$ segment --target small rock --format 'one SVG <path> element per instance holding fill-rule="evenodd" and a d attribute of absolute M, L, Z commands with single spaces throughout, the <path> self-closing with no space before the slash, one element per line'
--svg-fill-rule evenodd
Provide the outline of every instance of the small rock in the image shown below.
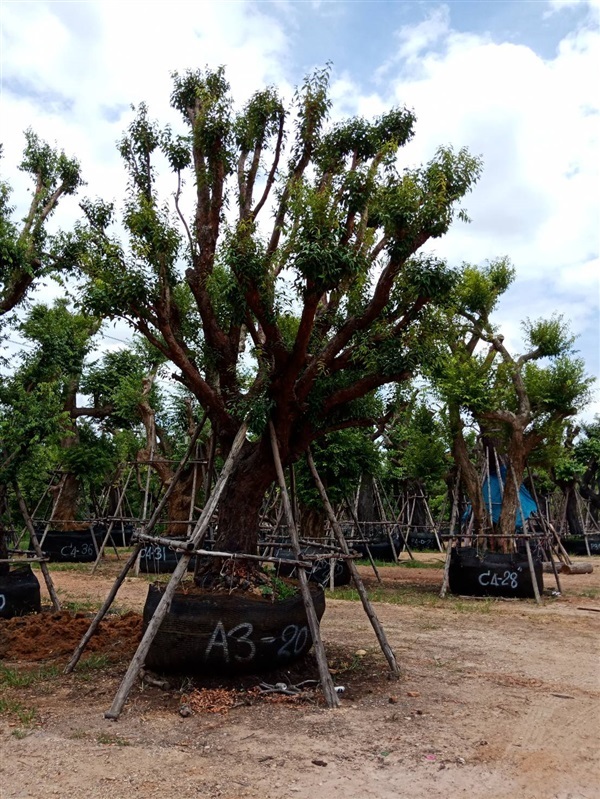
<path fill-rule="evenodd" d="M 179 715 L 183 717 L 184 718 L 191 716 L 193 712 L 191 707 L 187 704 L 182 704 L 179 709 Z"/>
<path fill-rule="evenodd" d="M 318 759 L 314 759 L 311 761 L 313 765 L 324 767 L 327 766 L 327 762 L 323 760 Z"/>
<path fill-rule="evenodd" d="M 466 761 L 465 759 L 461 757 L 457 757 L 456 760 L 457 765 L 462 766 L 466 765 Z"/>
<path fill-rule="evenodd" d="M 390 696 L 388 700 L 389 703 L 391 704 L 395 704 L 398 702 L 398 698 L 395 696 Z"/>

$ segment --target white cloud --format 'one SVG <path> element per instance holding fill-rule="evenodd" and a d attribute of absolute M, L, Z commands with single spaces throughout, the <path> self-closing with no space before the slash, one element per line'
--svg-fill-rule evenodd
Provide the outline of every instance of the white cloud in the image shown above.
<path fill-rule="evenodd" d="M 395 57 L 385 60 L 375 74 L 377 91 L 360 92 L 361 56 L 356 52 L 356 70 L 335 76 L 332 88 L 336 114 L 361 113 L 368 117 L 381 113 L 393 103 L 407 105 L 417 112 L 416 136 L 402 155 L 404 164 L 418 164 L 430 158 L 439 144 L 466 145 L 485 159 L 484 175 L 466 204 L 474 222 L 469 226 L 457 223 L 446 238 L 434 242 L 435 250 L 455 262 L 479 262 L 507 253 L 517 268 L 518 279 L 508 305 L 501 305 L 499 320 L 517 339 L 520 319 L 563 311 L 581 334 L 594 370 L 598 369 L 599 136 L 600 104 L 597 77 L 600 72 L 599 2 L 566 2 L 547 2 L 548 11 L 572 18 L 576 27 L 561 41 L 554 57 L 544 59 L 532 49 L 451 27 L 452 5 L 428 6 L 427 18 L 397 30 Z M 153 116 L 166 120 L 175 118 L 168 106 L 170 71 L 225 64 L 235 97 L 243 101 L 257 86 L 275 82 L 288 97 L 292 89 L 286 79 L 294 55 L 290 52 L 299 11 L 295 4 L 146 2 L 123 2 L 4 2 L 2 9 L 2 95 L 0 101 L 7 164 L 18 162 L 23 143 L 22 130 L 28 126 L 81 158 L 90 194 L 121 198 L 124 176 L 114 145 L 130 116 L 128 104 L 146 100 Z M 76 202 L 66 203 L 58 219 L 77 215 Z M 25 177 L 16 176 L 17 198 L 23 206 Z M 315 5 L 320 16 L 330 5 Z M 574 5 L 585 9 L 587 14 L 574 14 Z M 343 4 L 331 7 L 341 13 Z"/>
<path fill-rule="evenodd" d="M 123 175 L 114 143 L 123 132 L 131 103 L 147 102 L 152 115 L 164 120 L 176 118 L 168 103 L 171 86 L 170 71 L 225 64 L 235 98 L 246 99 L 257 87 L 269 83 L 287 86 L 281 64 L 285 61 L 286 35 L 278 23 L 250 2 L 214 3 L 157 2 L 144 4 L 124 1 L 120 2 L 56 3 L 3 3 L 2 40 L 2 87 L 1 106 L 6 163 L 17 163 L 23 146 L 22 130 L 30 126 L 48 141 L 55 142 L 81 159 L 90 193 L 106 196 L 122 195 Z M 17 200 L 23 205 L 24 178 L 16 178 Z"/>

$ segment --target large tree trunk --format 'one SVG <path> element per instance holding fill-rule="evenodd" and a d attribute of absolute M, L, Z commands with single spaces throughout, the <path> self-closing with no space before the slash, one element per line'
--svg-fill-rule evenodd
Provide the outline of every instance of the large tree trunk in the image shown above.
<path fill-rule="evenodd" d="M 76 530 L 84 530 L 88 528 L 87 523 L 76 520 L 77 508 L 81 490 L 81 483 L 79 477 L 72 473 L 66 472 L 59 484 L 51 489 L 55 496 L 55 500 L 51 516 L 52 527 L 55 529 L 75 531 Z"/>
<path fill-rule="evenodd" d="M 54 495 L 54 503 L 51 515 L 52 527 L 56 529 L 73 531 L 88 529 L 88 524 L 76 520 L 79 499 L 81 492 L 81 481 L 78 475 L 71 472 L 66 472 L 59 484 L 51 489 L 50 493 Z M 67 425 L 68 433 L 61 441 L 61 449 L 66 451 L 78 445 L 80 440 L 75 415 L 78 384 L 74 379 L 69 385 L 63 410 L 71 416 Z"/>
<path fill-rule="evenodd" d="M 304 506 L 300 506 L 300 532 L 302 537 L 306 539 L 321 539 L 325 537 L 325 532 L 327 517 L 325 510 L 322 508 L 311 508 Z"/>
<path fill-rule="evenodd" d="M 582 536 L 584 532 L 581 522 L 577 501 L 577 491 L 575 483 L 572 483 L 563 488 L 566 504 L 566 518 L 568 533 L 574 536 Z"/>
<path fill-rule="evenodd" d="M 502 508 L 498 524 L 498 533 L 502 536 L 500 540 L 504 551 L 506 551 L 510 540 L 515 534 L 517 513 L 520 509 L 519 491 L 523 481 L 528 452 L 522 430 L 516 428 L 511 431 L 511 438 L 507 455 L 507 468 L 503 493 Z"/>
<path fill-rule="evenodd" d="M 379 506 L 376 500 L 375 491 L 374 479 L 372 475 L 364 474 L 361 477 L 357 507 L 357 517 L 360 522 L 372 523 L 382 521 Z"/>
<path fill-rule="evenodd" d="M 268 441 L 264 437 L 258 442 L 246 442 L 239 459 L 225 487 L 219 503 L 216 548 L 222 551 L 256 554 L 258 539 L 260 515 L 265 493 L 276 478 L 272 453 Z"/>
<path fill-rule="evenodd" d="M 461 482 L 470 500 L 473 517 L 473 534 L 482 535 L 486 527 L 487 514 L 482 491 L 481 481 L 477 469 L 471 460 L 463 434 L 463 424 L 458 410 L 450 408 L 450 423 L 452 438 L 452 455 L 461 473 Z"/>

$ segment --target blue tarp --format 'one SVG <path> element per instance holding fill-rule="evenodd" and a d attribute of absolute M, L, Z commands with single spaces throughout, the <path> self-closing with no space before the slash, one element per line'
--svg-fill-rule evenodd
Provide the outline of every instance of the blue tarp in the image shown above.
<path fill-rule="evenodd" d="M 490 509 L 490 497 L 491 499 L 491 514 L 494 523 L 497 523 L 500 517 L 502 505 L 502 494 L 499 480 L 497 474 L 491 474 L 488 487 L 488 478 L 484 480 L 482 491 L 485 505 L 489 513 Z M 520 488 L 520 507 L 522 507 L 525 519 L 529 519 L 531 515 L 537 513 L 537 507 L 533 498 L 523 483 Z M 523 525 L 522 517 L 520 508 L 517 508 L 515 529 L 522 529 Z M 469 504 L 462 520 L 466 520 L 470 516 L 471 508 Z M 506 471 L 504 467 L 501 467 L 501 473 L 503 484 L 506 476 Z"/>

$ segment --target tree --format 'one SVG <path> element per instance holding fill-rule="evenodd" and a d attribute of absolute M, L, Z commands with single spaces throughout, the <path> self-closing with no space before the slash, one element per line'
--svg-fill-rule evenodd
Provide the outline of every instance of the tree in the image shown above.
<path fill-rule="evenodd" d="M 582 472 L 579 478 L 580 494 L 594 507 L 596 520 L 600 509 L 600 417 L 596 416 L 593 422 L 581 426 L 583 435 L 575 444 L 575 458 L 582 468 Z"/>
<path fill-rule="evenodd" d="M 176 366 L 175 377 L 190 390 L 207 413 L 225 456 L 244 417 L 249 416 L 252 432 L 220 502 L 218 546 L 229 551 L 252 552 L 256 549 L 260 503 L 275 475 L 267 422 L 274 424 L 284 466 L 295 462 L 313 441 L 333 431 L 373 424 L 375 391 L 385 384 L 409 379 L 427 353 L 419 337 L 428 306 L 445 299 L 456 278 L 443 262 L 418 252 L 428 240 L 444 235 L 456 215 L 465 216 L 458 204 L 478 179 L 481 162 L 464 150 L 440 149 L 426 166 L 399 171 L 398 150 L 413 137 L 414 114 L 398 107 L 371 121 L 356 117 L 325 127 L 329 109 L 328 70 L 314 72 L 297 91 L 289 111 L 273 88 L 257 91 L 242 110 L 235 113 L 223 69 L 174 73 L 171 105 L 181 114 L 185 132 L 177 134 L 152 122 L 143 104 L 119 146 L 129 175 L 129 191 L 121 220 L 128 234 L 125 244 L 113 231 L 114 208 L 101 200 L 84 203 L 87 221 L 68 242 L 72 252 L 80 247 L 80 267 L 88 279 L 85 302 L 98 315 L 124 318 Z M 158 166 L 161 157 L 175 176 L 174 215 L 159 195 Z M 193 210 L 186 214 L 185 187 L 193 186 Z"/>
<path fill-rule="evenodd" d="M 523 325 L 524 337 L 529 350 L 520 355 L 512 356 L 489 316 L 499 297 L 512 280 L 513 270 L 503 258 L 480 269 L 467 265 L 455 293 L 456 299 L 446 318 L 448 334 L 445 354 L 437 359 L 434 375 L 438 389 L 446 402 L 453 443 L 452 449 L 473 507 L 476 534 L 485 528 L 486 513 L 481 488 L 481 479 L 469 456 L 464 437 L 465 415 L 469 415 L 478 426 L 491 473 L 497 471 L 491 450 L 498 447 L 506 465 L 502 507 L 497 531 L 507 538 L 514 534 L 516 514 L 518 510 L 518 489 L 522 482 L 528 458 L 534 451 L 555 441 L 563 432 L 565 421 L 580 411 L 589 400 L 592 380 L 586 373 L 583 361 L 576 357 L 567 325 L 560 316 L 534 321 L 527 320 Z M 488 346 L 487 351 L 476 350 L 479 344 Z"/>
<path fill-rule="evenodd" d="M 0 319 L 16 307 L 40 278 L 52 273 L 57 274 L 73 261 L 63 247 L 69 239 L 58 235 L 50 236 L 47 231 L 47 223 L 63 197 L 75 194 L 82 183 L 78 161 L 53 148 L 41 140 L 32 130 L 25 132 L 26 144 L 20 169 L 32 176 L 34 182 L 31 204 L 20 228 L 13 220 L 14 209 L 10 204 L 11 188 L 7 182 L 0 180 Z"/>

